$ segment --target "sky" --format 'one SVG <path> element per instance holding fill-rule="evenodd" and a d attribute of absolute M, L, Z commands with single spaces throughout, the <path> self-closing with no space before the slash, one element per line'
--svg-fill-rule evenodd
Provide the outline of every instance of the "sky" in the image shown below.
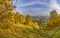
<path fill-rule="evenodd" d="M 19 12 L 23 15 L 27 15 L 36 16 L 49 16 L 50 12 L 50 11 L 55 10 L 59 13 L 57 14 L 60 14 L 60 0 L 16 0 L 18 1 L 13 1 L 13 5 L 16 5 L 15 11 Z"/>

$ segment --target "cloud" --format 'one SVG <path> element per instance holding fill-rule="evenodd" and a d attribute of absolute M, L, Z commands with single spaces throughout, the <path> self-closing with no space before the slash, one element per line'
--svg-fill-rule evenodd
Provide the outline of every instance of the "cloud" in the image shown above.
<path fill-rule="evenodd" d="M 16 4 L 17 7 L 22 7 L 32 5 L 38 4 L 47 5 L 48 4 L 47 0 L 19 0 L 16 2 L 13 3 Z"/>
<path fill-rule="evenodd" d="M 51 11 L 43 8 L 39 9 L 40 8 L 32 8 L 30 9 L 25 11 L 21 14 L 26 15 L 37 16 L 49 16 L 49 12 Z"/>
<path fill-rule="evenodd" d="M 26 14 L 35 15 L 49 15 L 49 12 L 53 10 L 56 10 L 60 15 L 60 6 L 57 2 L 57 0 L 19 0 L 16 2 L 13 3 L 17 6 L 18 9 L 17 10 L 22 12 L 22 14 Z M 30 9 L 23 8 L 21 7 L 33 6 L 31 5 L 36 5 L 37 4 L 41 4 L 39 5 L 45 6 L 40 8 L 40 6 L 39 9 L 35 8 L 32 8 L 33 12 L 30 11 Z M 45 8 L 44 9 L 44 7 L 45 7 Z M 42 8 L 42 9 L 41 10 L 41 8 Z M 26 12 L 26 10 L 27 10 L 27 11 Z M 37 7 L 38 7 L 38 6 L 37 6 Z"/>
<path fill-rule="evenodd" d="M 48 7 L 51 9 L 49 10 L 56 10 L 60 15 L 60 6 L 57 2 L 57 0 L 51 0 L 51 1 Z"/>

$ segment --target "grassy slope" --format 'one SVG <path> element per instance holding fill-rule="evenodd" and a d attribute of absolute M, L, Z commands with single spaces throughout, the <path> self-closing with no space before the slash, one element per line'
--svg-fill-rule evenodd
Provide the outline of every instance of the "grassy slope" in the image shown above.
<path fill-rule="evenodd" d="M 52 30 L 47 32 L 49 33 L 47 33 L 49 36 L 49 38 L 60 38 L 60 26 L 57 27 Z"/>
<path fill-rule="evenodd" d="M 46 31 L 39 29 L 30 29 L 33 28 L 26 25 L 21 25 L 23 24 L 15 26 L 15 29 L 12 30 L 15 30 L 18 34 L 9 33 L 7 36 L 8 37 L 4 37 L 7 35 L 2 32 L 0 32 L 0 38 L 60 38 L 60 26 L 57 27 L 50 31 Z M 19 32 L 19 30 L 20 30 L 20 31 Z"/>
<path fill-rule="evenodd" d="M 47 36 L 42 36 L 43 32 L 42 34 L 41 31 L 36 29 L 32 29 L 32 27 L 25 25 L 21 25 L 23 24 L 19 25 L 15 26 L 16 27 L 10 30 L 11 32 L 13 29 L 13 33 L 9 33 L 9 31 L 5 32 L 6 30 L 4 32 L 0 32 L 0 38 L 45 38 Z M 17 33 L 17 34 L 16 35 L 16 33 Z"/>
<path fill-rule="evenodd" d="M 42 34 L 40 30 L 36 29 L 33 28 L 27 25 L 20 25 L 19 27 L 19 25 L 16 27 L 21 29 L 21 33 L 20 36 L 21 34 L 20 38 L 42 38 L 46 36 L 42 36 Z"/>

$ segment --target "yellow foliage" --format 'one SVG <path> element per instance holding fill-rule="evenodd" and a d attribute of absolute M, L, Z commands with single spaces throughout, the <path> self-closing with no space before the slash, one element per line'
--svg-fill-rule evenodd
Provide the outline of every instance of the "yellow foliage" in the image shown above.
<path fill-rule="evenodd" d="M 56 26 L 60 25 L 60 18 L 55 10 L 51 12 L 50 15 L 48 22 L 47 20 L 47 24 L 46 28 L 52 27 L 56 27 Z"/>
<path fill-rule="evenodd" d="M 25 22 L 25 17 L 20 14 L 18 13 L 20 12 L 16 12 L 15 16 L 14 14 L 14 19 L 16 24 L 20 24 Z"/>
<path fill-rule="evenodd" d="M 11 4 L 11 0 L 10 1 L 8 0 L 1 0 L 0 3 L 0 28 L 1 28 L 5 29 L 3 28 L 7 29 L 14 25 L 14 17 L 13 19 L 14 15 L 13 10 L 9 10 L 12 9 L 11 6 L 12 8 Z M 2 9 L 1 10 L 1 8 L 2 8 Z"/>
<path fill-rule="evenodd" d="M 30 26 L 33 27 L 33 23 L 34 24 L 32 20 L 31 16 L 27 15 L 25 18 L 25 24 Z"/>
<path fill-rule="evenodd" d="M 28 15 L 25 17 L 18 12 L 14 13 L 13 12 L 13 7 L 11 3 L 11 0 L 10 1 L 8 0 L 0 0 L 0 28 L 1 28 L 5 29 L 4 28 L 8 29 L 12 27 L 13 25 L 20 24 L 25 24 L 38 29 L 39 27 L 37 23 L 35 22 L 33 23 L 31 16 Z"/>
<path fill-rule="evenodd" d="M 33 26 L 35 29 L 39 29 L 39 27 L 38 23 L 34 22 L 33 25 Z"/>

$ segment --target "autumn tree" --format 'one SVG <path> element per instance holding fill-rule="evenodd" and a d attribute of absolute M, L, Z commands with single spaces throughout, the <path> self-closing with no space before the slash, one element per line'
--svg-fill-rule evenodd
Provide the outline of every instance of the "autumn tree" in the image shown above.
<path fill-rule="evenodd" d="M 51 10 L 50 16 L 47 23 L 47 28 L 52 28 L 58 26 L 60 24 L 59 17 L 56 11 L 56 10 L 52 11 Z"/>
<path fill-rule="evenodd" d="M 16 15 L 15 13 L 14 18 L 15 24 L 21 24 L 22 22 L 22 25 L 25 21 L 25 17 L 18 12 L 16 12 Z"/>
<path fill-rule="evenodd" d="M 27 15 L 25 18 L 25 24 L 32 26 L 33 24 L 31 16 Z"/>
<path fill-rule="evenodd" d="M 14 8 L 12 4 L 11 3 L 12 0 L 0 0 L 0 27 L 3 28 L 9 28 L 11 24 L 11 26 L 12 26 L 14 22 L 13 15 L 14 17 L 13 8 Z"/>

